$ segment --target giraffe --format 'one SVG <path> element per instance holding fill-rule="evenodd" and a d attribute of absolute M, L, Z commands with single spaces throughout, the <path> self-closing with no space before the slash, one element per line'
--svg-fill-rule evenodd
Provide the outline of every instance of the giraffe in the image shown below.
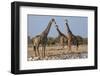
<path fill-rule="evenodd" d="M 51 26 L 53 23 L 56 24 L 55 19 L 53 18 L 49 21 L 48 25 L 43 32 L 39 35 L 35 36 L 36 37 L 32 39 L 33 44 L 35 52 L 35 56 L 39 56 L 40 58 L 39 47 L 41 43 L 42 49 L 42 57 L 45 58 L 45 54 L 46 54 L 45 50 L 47 41 L 47 37 L 50 30 Z"/>
<path fill-rule="evenodd" d="M 63 50 L 64 47 L 65 38 L 67 41 L 67 38 L 59 29 L 58 25 L 56 25 L 56 29 L 59 35 L 60 41 L 60 43 L 62 47 Z"/>
<path fill-rule="evenodd" d="M 71 51 L 72 44 L 76 45 L 76 50 L 78 50 L 78 44 L 79 46 L 77 38 L 72 32 L 69 27 L 67 18 L 65 21 L 65 24 L 67 28 L 67 33 L 68 45 L 68 50 Z"/>

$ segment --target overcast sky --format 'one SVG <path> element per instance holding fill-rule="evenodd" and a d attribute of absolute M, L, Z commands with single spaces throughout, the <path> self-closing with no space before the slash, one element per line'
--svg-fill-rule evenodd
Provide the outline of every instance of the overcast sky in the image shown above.
<path fill-rule="evenodd" d="M 37 15 L 28 15 L 27 18 L 28 16 L 27 20 L 28 18 L 27 22 L 28 20 L 28 36 L 33 37 L 34 37 L 39 34 L 43 31 L 44 31 L 47 26 L 49 22 L 52 18 L 55 18 L 57 25 L 59 25 L 59 27 L 61 31 L 62 32 L 66 34 L 67 34 L 66 29 L 66 27 L 64 23 L 64 19 L 67 19 L 68 21 L 69 26 L 71 30 L 74 35 L 79 35 L 83 37 L 87 37 L 88 35 L 88 18 L 87 17 L 73 16 L 51 16 Z M 57 37 L 58 35 L 58 33 L 55 27 L 55 25 L 52 25 L 49 33 L 48 36 L 53 37 Z"/>

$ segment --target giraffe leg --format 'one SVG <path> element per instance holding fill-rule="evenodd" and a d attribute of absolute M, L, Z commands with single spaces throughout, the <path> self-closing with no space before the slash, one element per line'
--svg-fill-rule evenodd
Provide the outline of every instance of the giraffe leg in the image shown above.
<path fill-rule="evenodd" d="M 39 47 L 38 45 L 37 50 L 37 54 L 40 59 Z"/>
<path fill-rule="evenodd" d="M 45 51 L 46 45 L 46 40 L 45 43 L 43 45 L 43 58 L 47 57 L 46 56 L 46 49 Z"/>
<path fill-rule="evenodd" d="M 79 46 L 77 42 L 76 49 L 78 51 Z"/>
<path fill-rule="evenodd" d="M 68 51 L 71 51 L 71 42 L 72 41 L 68 40 Z"/>
<path fill-rule="evenodd" d="M 71 51 L 71 45 L 69 45 L 69 51 Z"/>
<path fill-rule="evenodd" d="M 43 55 L 44 53 L 43 57 L 45 58 L 46 53 L 45 50 L 45 44 L 43 47 Z"/>
<path fill-rule="evenodd" d="M 62 44 L 62 48 L 64 49 L 64 41 Z"/>
<path fill-rule="evenodd" d="M 76 51 L 78 51 L 79 43 L 78 45 L 78 40 L 76 40 L 75 43 L 76 47 Z"/>
<path fill-rule="evenodd" d="M 69 52 L 69 40 L 68 43 L 67 48 Z"/>
<path fill-rule="evenodd" d="M 36 46 L 33 46 L 33 50 L 35 53 L 35 58 L 37 55 L 36 50 Z"/>
<path fill-rule="evenodd" d="M 32 48 L 33 46 L 33 50 L 34 52 L 36 57 L 36 46 L 33 45 Z"/>
<path fill-rule="evenodd" d="M 39 44 L 37 47 L 37 53 L 40 59 L 39 47 Z"/>
<path fill-rule="evenodd" d="M 63 50 L 65 46 L 64 42 L 65 42 L 64 38 L 63 37 L 63 43 L 62 41 L 63 45 Z"/>
<path fill-rule="evenodd" d="M 44 57 L 44 46 L 42 44 L 42 60 Z"/>
<path fill-rule="evenodd" d="M 78 51 L 78 46 L 76 46 L 76 50 Z"/>

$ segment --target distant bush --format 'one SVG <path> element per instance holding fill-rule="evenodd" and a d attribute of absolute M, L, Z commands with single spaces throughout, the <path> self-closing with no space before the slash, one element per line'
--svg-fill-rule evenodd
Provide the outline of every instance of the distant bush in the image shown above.
<path fill-rule="evenodd" d="M 47 46 L 56 45 L 60 43 L 60 37 L 59 36 L 57 37 L 53 38 L 55 37 L 48 37 Z M 80 36 L 76 36 L 76 37 L 78 41 L 79 45 L 84 44 L 88 44 L 88 38 L 84 38 Z M 34 39 L 29 37 L 31 36 L 28 36 L 28 44 L 31 44 L 32 43 L 32 39 Z M 67 45 L 68 43 L 67 39 L 65 37 L 64 39 L 64 44 Z"/>
<path fill-rule="evenodd" d="M 31 42 L 31 39 L 29 35 L 28 37 L 28 44 L 32 43 Z"/>

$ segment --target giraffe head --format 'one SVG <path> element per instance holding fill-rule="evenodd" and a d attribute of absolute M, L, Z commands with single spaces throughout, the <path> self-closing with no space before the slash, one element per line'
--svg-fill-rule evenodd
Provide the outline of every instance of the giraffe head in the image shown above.
<path fill-rule="evenodd" d="M 68 21 L 69 20 L 65 19 L 65 23 L 68 23 Z"/>
<path fill-rule="evenodd" d="M 52 23 L 56 24 L 56 22 L 54 18 L 52 18 L 51 21 Z"/>

